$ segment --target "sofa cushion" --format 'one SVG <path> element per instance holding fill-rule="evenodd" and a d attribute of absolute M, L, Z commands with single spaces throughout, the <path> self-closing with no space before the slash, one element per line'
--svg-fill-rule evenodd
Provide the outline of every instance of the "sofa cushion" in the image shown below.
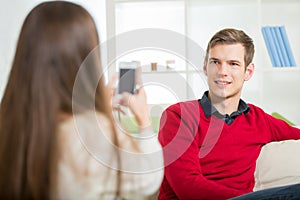
<path fill-rule="evenodd" d="M 270 143 L 264 146 L 257 161 L 257 164 L 255 174 L 255 185 L 254 190 L 259 190 L 268 188 L 273 187 L 287 185 L 296 183 L 300 183 L 300 140 L 286 140 L 288 141 L 274 142 Z"/>

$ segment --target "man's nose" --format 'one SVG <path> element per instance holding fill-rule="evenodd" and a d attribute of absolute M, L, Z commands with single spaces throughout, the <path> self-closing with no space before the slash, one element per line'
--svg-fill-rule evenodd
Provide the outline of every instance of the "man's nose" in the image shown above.
<path fill-rule="evenodd" d="M 227 63 L 221 63 L 219 66 L 219 67 L 218 71 L 219 75 L 225 76 L 228 75 L 228 67 Z"/>

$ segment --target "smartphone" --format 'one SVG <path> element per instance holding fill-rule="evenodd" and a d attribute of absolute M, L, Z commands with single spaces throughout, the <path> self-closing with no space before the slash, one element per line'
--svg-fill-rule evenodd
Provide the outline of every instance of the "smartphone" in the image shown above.
<path fill-rule="evenodd" d="M 118 90 L 118 94 L 120 94 L 124 92 L 128 92 L 134 94 L 135 87 L 136 83 L 136 75 L 137 63 L 135 62 L 120 62 L 119 67 L 119 75 Z"/>

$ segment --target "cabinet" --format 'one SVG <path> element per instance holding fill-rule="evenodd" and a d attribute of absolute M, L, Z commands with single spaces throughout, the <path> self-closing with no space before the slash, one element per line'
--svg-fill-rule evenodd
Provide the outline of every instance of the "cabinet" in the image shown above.
<path fill-rule="evenodd" d="M 242 98 L 249 102 L 259 106 L 269 113 L 274 112 L 278 112 L 297 124 L 300 124 L 300 105 L 298 102 L 300 95 L 296 88 L 300 83 L 300 66 L 295 67 L 277 68 L 272 67 L 271 63 L 263 38 L 260 27 L 269 25 L 274 26 L 281 25 L 285 26 L 296 62 L 299 66 L 300 61 L 300 28 L 297 22 L 300 16 L 300 0 L 287 0 L 285 1 L 275 0 L 172 0 L 166 1 L 154 0 L 150 1 L 146 0 L 141 1 L 129 0 L 115 0 L 111 11 L 116 14 L 114 19 L 115 30 L 114 35 L 131 30 L 135 30 L 143 28 L 160 28 L 170 30 L 185 36 L 184 40 L 176 41 L 182 44 L 183 52 L 183 58 L 178 59 L 174 53 L 172 59 L 176 59 L 177 70 L 160 72 L 143 72 L 144 79 L 153 81 L 166 79 L 168 76 L 172 85 L 179 85 L 175 92 L 185 91 L 185 95 L 180 99 L 166 98 L 173 100 L 161 102 L 165 104 L 180 100 L 200 98 L 203 92 L 207 87 L 202 69 L 202 61 L 207 43 L 214 33 L 223 28 L 230 27 L 244 30 L 249 35 L 253 38 L 255 45 L 255 54 L 254 61 L 256 68 L 254 76 L 246 83 L 242 94 Z M 146 61 L 143 65 L 147 66 L 154 60 L 150 53 L 141 53 Z M 158 51 L 155 57 L 153 53 L 154 58 L 161 56 L 164 61 L 171 58 Z M 188 63 L 189 59 L 199 56 L 196 64 Z M 161 99 L 165 92 L 161 91 L 158 96 L 153 98 Z M 184 81 L 179 82 L 177 78 L 178 74 L 182 75 Z M 194 42 L 197 46 L 197 50 L 191 45 L 190 40 Z M 158 100 L 153 103 L 160 103 Z M 136 60 L 133 55 L 132 59 Z"/>

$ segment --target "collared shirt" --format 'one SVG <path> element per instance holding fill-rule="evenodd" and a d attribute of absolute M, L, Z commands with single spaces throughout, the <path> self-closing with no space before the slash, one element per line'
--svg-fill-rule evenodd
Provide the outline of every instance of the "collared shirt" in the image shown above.
<path fill-rule="evenodd" d="M 232 124 L 235 118 L 243 113 L 246 114 L 249 112 L 250 108 L 241 98 L 240 100 L 237 111 L 235 111 L 229 115 L 228 114 L 222 115 L 211 103 L 211 102 L 208 97 L 208 91 L 206 91 L 203 95 L 201 99 L 199 99 L 199 103 L 202 105 L 205 115 L 207 118 L 213 115 L 221 119 L 227 124 L 229 125 Z"/>

